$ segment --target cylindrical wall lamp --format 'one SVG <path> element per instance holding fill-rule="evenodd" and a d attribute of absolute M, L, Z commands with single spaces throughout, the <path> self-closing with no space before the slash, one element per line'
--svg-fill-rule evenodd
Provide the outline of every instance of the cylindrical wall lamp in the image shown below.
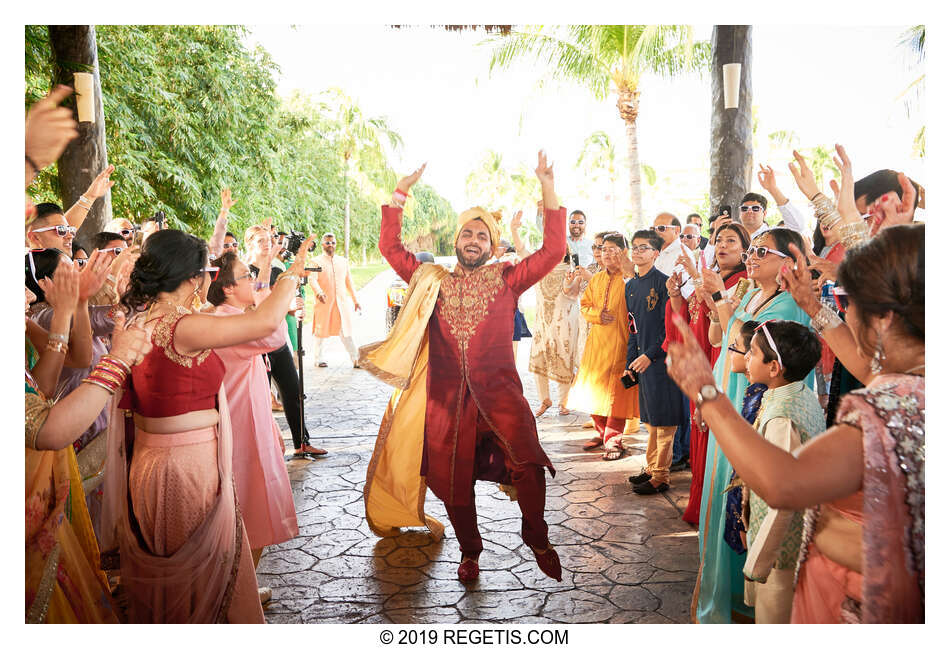
<path fill-rule="evenodd" d="M 93 85 L 93 74 L 77 72 L 74 75 L 74 86 L 76 94 L 76 99 L 79 122 L 95 122 L 95 109 Z"/>
<path fill-rule="evenodd" d="M 723 71 L 724 109 L 738 108 L 741 73 L 741 63 L 729 63 L 723 65 Z"/>

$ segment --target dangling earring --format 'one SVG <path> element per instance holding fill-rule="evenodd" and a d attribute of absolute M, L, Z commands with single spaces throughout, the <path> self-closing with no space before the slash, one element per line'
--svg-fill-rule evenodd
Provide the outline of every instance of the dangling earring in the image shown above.
<path fill-rule="evenodd" d="M 192 311 L 196 312 L 200 311 L 202 305 L 202 301 L 199 295 L 200 285 L 196 284 L 193 292 L 192 303 Z"/>
<path fill-rule="evenodd" d="M 886 360 L 886 358 L 883 347 L 882 337 L 879 330 L 877 333 L 877 342 L 875 348 L 875 350 L 870 362 L 870 370 L 875 374 L 880 374 L 882 370 L 881 361 Z"/>

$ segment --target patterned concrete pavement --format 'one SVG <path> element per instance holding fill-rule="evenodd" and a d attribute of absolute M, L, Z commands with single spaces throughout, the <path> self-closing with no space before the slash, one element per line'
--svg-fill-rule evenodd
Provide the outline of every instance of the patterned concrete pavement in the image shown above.
<path fill-rule="evenodd" d="M 539 436 L 558 473 L 548 480 L 546 512 L 551 541 L 560 554 L 565 577 L 559 584 L 542 574 L 520 536 L 520 510 L 493 483 L 478 483 L 476 489 L 479 524 L 485 545 L 479 581 L 468 587 L 457 580 L 458 545 L 441 503 L 429 493 L 425 510 L 447 524 L 445 537 L 437 543 L 424 531 L 410 531 L 398 537 L 382 539 L 372 534 L 365 523 L 362 490 L 379 423 L 392 389 L 350 365 L 339 341 L 329 342 L 328 369 L 313 369 L 313 357 L 305 357 L 307 394 L 306 415 L 314 444 L 329 449 L 329 455 L 319 460 L 294 460 L 287 462 L 301 532 L 296 539 L 266 549 L 258 569 L 259 583 L 273 587 L 273 601 L 264 609 L 269 623 L 331 622 L 410 623 L 567 623 L 688 622 L 689 603 L 697 569 L 696 531 L 679 517 L 688 495 L 689 473 L 674 473 L 671 491 L 647 498 L 634 495 L 626 478 L 643 467 L 646 437 L 642 432 L 624 441 L 634 453 L 616 462 L 603 462 L 598 454 L 580 450 L 591 431 L 580 428 L 586 417 L 576 414 L 560 417 L 553 408 L 539 420 Z M 380 297 L 390 278 L 381 275 L 361 292 L 360 300 L 368 312 L 356 319 L 358 344 L 376 340 L 382 335 Z M 521 344 L 518 356 L 526 396 L 533 406 L 538 403 L 533 379 L 526 371 L 529 344 Z M 287 425 L 282 415 L 278 419 L 290 447 Z"/>

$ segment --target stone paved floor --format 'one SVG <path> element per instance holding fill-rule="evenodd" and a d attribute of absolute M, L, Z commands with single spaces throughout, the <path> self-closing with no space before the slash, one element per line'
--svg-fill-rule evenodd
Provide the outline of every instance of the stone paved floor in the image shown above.
<path fill-rule="evenodd" d="M 481 576 L 473 586 L 457 581 L 458 545 L 441 503 L 429 493 L 425 511 L 446 523 L 445 537 L 437 543 L 424 531 L 410 531 L 392 539 L 374 537 L 365 523 L 362 490 L 380 419 L 392 390 L 363 371 L 352 369 L 338 340 L 329 342 L 328 369 L 312 369 L 312 357 L 306 357 L 307 419 L 313 443 L 331 451 L 324 459 L 288 461 L 300 529 L 299 537 L 266 550 L 258 568 L 259 582 L 273 588 L 273 601 L 264 608 L 268 622 L 472 623 L 493 622 L 538 623 L 686 623 L 697 566 L 696 531 L 679 517 L 688 495 L 689 473 L 673 474 L 672 490 L 658 496 L 642 497 L 632 494 L 627 478 L 644 465 L 646 437 L 642 432 L 624 441 L 634 454 L 612 463 L 579 448 L 591 433 L 580 426 L 586 418 L 577 414 L 559 418 L 553 408 L 539 420 L 540 438 L 558 473 L 553 479 L 548 474 L 546 512 L 551 541 L 560 554 L 565 577 L 559 584 L 543 575 L 520 537 L 520 511 L 493 483 L 478 483 L 476 488 L 479 523 L 486 549 L 480 558 Z M 369 283 L 359 297 L 367 312 L 357 320 L 357 343 L 379 339 L 383 312 L 374 306 L 389 280 L 385 278 Z M 521 344 L 518 357 L 526 396 L 533 407 L 538 403 L 533 379 L 526 371 L 528 344 Z M 289 443 L 289 436 L 283 416 L 277 418 Z"/>

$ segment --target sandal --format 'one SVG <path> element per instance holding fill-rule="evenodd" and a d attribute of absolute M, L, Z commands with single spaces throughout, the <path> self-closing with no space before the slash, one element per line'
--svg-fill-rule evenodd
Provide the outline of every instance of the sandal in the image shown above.
<path fill-rule="evenodd" d="M 304 444 L 302 448 L 302 452 L 308 454 L 321 456 L 327 454 L 326 450 L 314 447 L 308 444 Z"/>
<path fill-rule="evenodd" d="M 561 416 L 567 416 L 571 414 L 571 410 L 568 409 L 564 407 L 559 407 L 558 415 Z"/>
<path fill-rule="evenodd" d="M 611 461 L 620 459 L 624 455 L 625 451 L 623 448 L 612 447 L 604 450 L 603 459 L 606 461 Z"/>
<path fill-rule="evenodd" d="M 586 442 L 583 446 L 583 450 L 588 451 L 595 450 L 603 446 L 603 439 L 599 437 L 594 437 Z"/>
<path fill-rule="evenodd" d="M 542 416 L 547 410 L 549 408 L 554 404 L 549 400 L 543 400 L 538 410 L 534 413 L 536 418 Z"/>

